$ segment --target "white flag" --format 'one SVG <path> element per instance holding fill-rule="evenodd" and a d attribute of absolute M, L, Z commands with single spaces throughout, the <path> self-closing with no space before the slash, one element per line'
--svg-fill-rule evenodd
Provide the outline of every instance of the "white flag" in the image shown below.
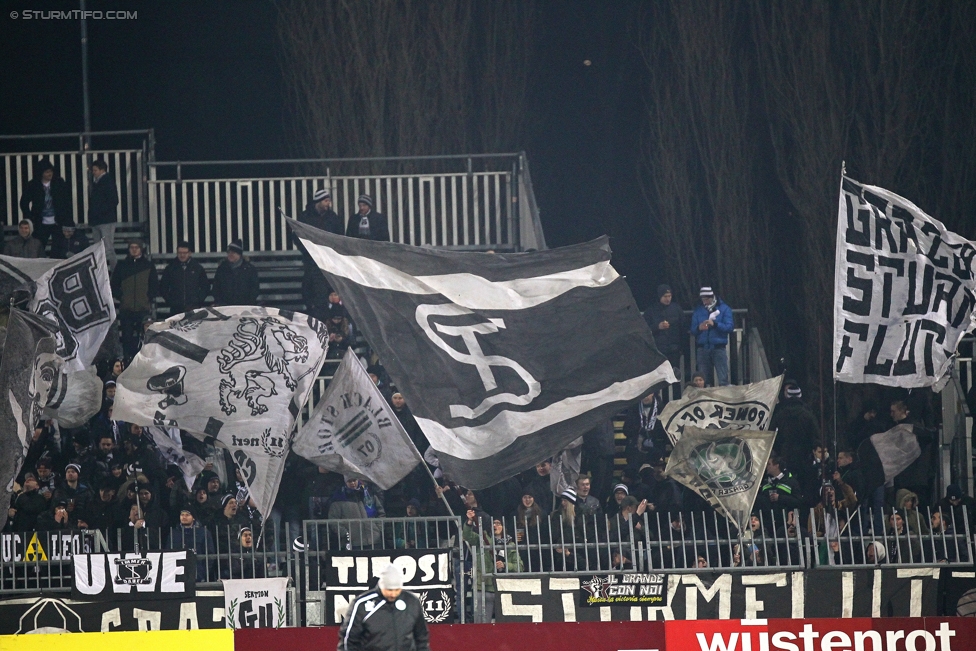
<path fill-rule="evenodd" d="M 308 421 L 300 430 L 292 442 L 292 450 L 297 454 L 330 471 L 362 477 L 387 490 L 406 477 L 420 461 L 420 455 L 381 393 L 367 373 L 355 353 L 349 350 L 345 355 L 336 373 Z"/>
<path fill-rule="evenodd" d="M 660 420 L 673 445 L 682 435 L 686 425 L 707 429 L 716 428 L 730 430 L 741 429 L 766 430 L 779 397 L 783 380 L 782 376 L 746 385 L 735 385 L 706 388 L 689 387 L 680 399 L 670 401 L 661 412 Z"/>
<path fill-rule="evenodd" d="M 976 327 L 976 271 L 973 267 L 976 256 L 976 244 L 952 232 L 908 200 L 879 187 L 862 184 L 843 176 L 840 194 L 836 243 L 833 358 L 835 380 L 856 383 L 872 383 L 902 387 L 932 386 L 938 392 L 948 379 L 953 359 L 962 338 Z"/>
<path fill-rule="evenodd" d="M 69 259 L 58 263 L 37 279 L 35 292 L 29 304 L 29 311 L 52 317 L 58 324 L 58 353 L 65 361 L 65 372 L 82 371 L 91 365 L 116 315 L 108 270 L 105 260 L 104 241 L 100 241 Z"/>
<path fill-rule="evenodd" d="M 184 480 L 188 490 L 192 490 L 195 479 L 204 469 L 206 462 L 198 456 L 183 449 L 179 429 L 150 426 L 145 429 L 155 443 L 158 451 L 165 462 L 179 467 L 183 474 Z"/>
<path fill-rule="evenodd" d="M 246 628 L 282 628 L 286 626 L 286 593 L 288 578 L 222 580 L 225 603 L 225 617 L 227 628 L 235 629 Z"/>
<path fill-rule="evenodd" d="M 205 309 L 175 316 L 149 327 L 142 349 L 118 380 L 113 418 L 143 425 L 179 428 L 198 436 L 211 437 L 229 450 L 244 478 L 260 513 L 267 518 L 275 499 L 289 441 L 297 417 L 308 398 L 327 352 L 327 333 L 323 324 L 306 315 L 269 308 L 231 306 Z"/>
<path fill-rule="evenodd" d="M 676 443 L 669 459 L 665 474 L 686 486 L 701 496 L 739 528 L 739 532 L 745 532 L 776 436 L 776 432 L 737 429 L 733 430 L 703 429 L 687 425 L 682 436 Z"/>

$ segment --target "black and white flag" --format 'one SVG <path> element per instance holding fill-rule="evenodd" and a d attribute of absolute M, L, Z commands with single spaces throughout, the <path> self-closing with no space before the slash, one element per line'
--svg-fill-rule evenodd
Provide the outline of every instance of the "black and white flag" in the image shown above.
<path fill-rule="evenodd" d="M 864 478 L 865 489 L 867 493 L 891 481 L 921 456 L 921 448 L 912 424 L 899 424 L 884 432 L 874 434 L 861 443 L 857 451 L 860 469 Z"/>
<path fill-rule="evenodd" d="M 976 327 L 976 278 L 973 267 L 976 244 L 950 231 L 911 202 L 884 189 L 859 183 L 842 175 L 839 204 L 835 278 L 834 347 L 834 378 L 842 381 L 904 387 L 943 386 L 961 338 Z"/>
<path fill-rule="evenodd" d="M 658 351 L 625 282 L 611 266 L 607 238 L 580 245 L 532 253 L 494 255 L 428 249 L 342 237 L 289 221 L 316 264 L 323 270 L 410 404 L 446 476 L 475 489 L 490 486 L 555 454 L 578 437 L 663 382 L 676 382 L 670 364 Z"/>
<path fill-rule="evenodd" d="M 292 442 L 292 451 L 321 467 L 345 475 L 352 475 L 367 479 L 387 491 L 409 474 L 422 458 L 390 407 L 354 352 L 350 349 L 346 353 L 336 372 L 308 421 L 299 431 Z"/>
<path fill-rule="evenodd" d="M 7 343 L 0 361 L 0 503 L 8 505 L 14 479 L 19 472 L 41 413 L 53 393 L 57 393 L 64 361 L 57 355 L 54 325 L 37 315 L 11 307 L 7 328 Z M 7 519 L 7 509 L 0 511 L 0 529 Z"/>
<path fill-rule="evenodd" d="M 691 489 L 707 501 L 741 531 L 745 532 L 776 436 L 776 431 L 703 429 L 686 425 L 682 436 L 675 444 L 668 461 L 665 474 Z"/>
<path fill-rule="evenodd" d="M 663 409 L 659 418 L 672 444 L 682 436 L 685 426 L 693 426 L 705 429 L 740 429 L 767 430 L 779 396 L 783 380 L 782 376 L 745 385 L 736 385 L 702 388 L 688 387 L 680 399 L 670 401 Z"/>
<path fill-rule="evenodd" d="M 65 371 L 83 371 L 91 365 L 116 316 L 108 269 L 105 259 L 104 241 L 100 241 L 67 260 L 61 261 L 37 279 L 35 292 L 29 304 L 29 311 L 51 317 L 58 323 L 58 353 L 65 361 Z"/>
<path fill-rule="evenodd" d="M 308 398 L 327 352 L 327 333 L 323 324 L 306 315 L 269 308 L 232 306 L 193 311 L 152 325 L 146 334 L 144 346 L 118 379 L 113 418 L 142 425 L 178 428 L 201 437 L 212 437 L 228 450 L 242 474 L 261 514 L 267 518 L 276 495 L 288 447 L 297 417 Z"/>
<path fill-rule="evenodd" d="M 32 295 L 34 290 L 34 282 L 61 261 L 57 259 L 39 258 L 35 259 L 27 258 L 22 258 L 0 255 L 0 305 L 9 305 L 11 299 L 18 290 L 25 290 L 28 296 Z"/>

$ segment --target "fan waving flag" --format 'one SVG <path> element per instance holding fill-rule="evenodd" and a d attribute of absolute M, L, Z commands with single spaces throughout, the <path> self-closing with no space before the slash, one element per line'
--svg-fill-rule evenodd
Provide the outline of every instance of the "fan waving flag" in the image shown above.
<path fill-rule="evenodd" d="M 973 266 L 976 255 L 976 244 L 950 231 L 910 201 L 879 187 L 862 184 L 842 175 L 836 245 L 834 331 L 834 378 L 845 382 L 878 384 L 901 387 L 932 387 L 938 392 L 948 380 L 953 357 L 962 338 L 976 326 L 976 271 Z"/>
<path fill-rule="evenodd" d="M 288 447 L 297 416 L 308 398 L 327 351 L 327 334 L 323 324 L 306 315 L 269 308 L 231 306 L 199 310 L 175 316 L 149 327 L 143 347 L 118 379 L 113 418 L 142 425 L 181 429 L 200 437 L 211 437 L 228 450 L 242 474 L 262 516 L 268 517 L 276 495 Z"/>
<path fill-rule="evenodd" d="M 387 491 L 409 474 L 422 458 L 394 413 L 354 352 L 350 348 L 346 353 L 327 389 L 307 422 L 296 435 L 292 443 L 292 451 L 325 469 L 345 475 L 352 475 L 367 479 Z"/>
<path fill-rule="evenodd" d="M 58 384 L 62 379 L 63 360 L 56 353 L 55 325 L 40 317 L 11 307 L 7 328 L 6 344 L 0 364 L 0 499 L 4 505 L 8 505 L 13 481 L 19 471 L 33 437 L 34 428 L 51 396 L 59 392 Z M 0 529 L 7 518 L 7 509 L 0 512 Z"/>
<path fill-rule="evenodd" d="M 486 254 L 436 250 L 336 236 L 289 220 L 307 251 L 342 297 L 345 305 L 409 403 L 446 476 L 474 489 L 490 486 L 563 450 L 569 443 L 662 383 L 676 381 L 670 365 L 657 348 L 625 282 L 611 266 L 607 238 L 561 249 L 519 254 Z"/>

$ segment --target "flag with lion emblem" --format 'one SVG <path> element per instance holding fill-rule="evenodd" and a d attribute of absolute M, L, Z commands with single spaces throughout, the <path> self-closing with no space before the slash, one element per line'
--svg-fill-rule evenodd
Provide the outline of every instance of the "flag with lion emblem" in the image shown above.
<path fill-rule="evenodd" d="M 210 437 L 229 450 L 261 514 L 267 518 L 276 495 L 290 439 L 297 417 L 308 398 L 327 353 L 327 334 L 324 324 L 303 314 L 259 307 L 224 307 L 204 309 L 173 317 L 149 327 L 142 349 L 118 380 L 113 418 L 142 425 L 181 429 L 203 439 Z"/>
<path fill-rule="evenodd" d="M 776 432 L 741 429 L 705 429 L 685 425 L 682 437 L 675 442 L 665 473 L 697 493 L 743 532 L 747 531 L 747 525 L 776 436 Z"/>

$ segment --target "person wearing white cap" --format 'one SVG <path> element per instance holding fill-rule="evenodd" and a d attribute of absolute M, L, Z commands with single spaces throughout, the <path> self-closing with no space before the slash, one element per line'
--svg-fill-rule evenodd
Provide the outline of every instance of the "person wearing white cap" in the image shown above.
<path fill-rule="evenodd" d="M 707 382 L 711 382 L 714 370 L 719 386 L 729 385 L 729 361 L 727 348 L 728 336 L 734 329 L 734 325 L 732 309 L 717 297 L 711 287 L 703 286 L 700 291 L 701 304 L 693 311 L 690 333 L 696 337 L 697 351 L 697 370 L 703 374 Z"/>
<path fill-rule="evenodd" d="M 333 201 L 331 193 L 328 189 L 323 188 L 316 191 L 313 195 L 311 200 L 299 217 L 298 221 L 322 230 L 339 235 L 343 235 L 343 221 L 333 209 Z"/>
<path fill-rule="evenodd" d="M 338 651 L 429 651 L 429 637 L 421 603 L 415 595 L 403 589 L 403 574 L 401 569 L 393 564 L 389 564 L 380 572 L 377 587 L 358 596 L 350 605 L 339 631 Z"/>
<path fill-rule="evenodd" d="M 348 222 L 345 234 L 350 237 L 380 241 L 391 241 L 386 217 L 380 213 L 373 211 L 374 201 L 370 195 L 362 194 L 357 201 L 359 211 Z"/>

